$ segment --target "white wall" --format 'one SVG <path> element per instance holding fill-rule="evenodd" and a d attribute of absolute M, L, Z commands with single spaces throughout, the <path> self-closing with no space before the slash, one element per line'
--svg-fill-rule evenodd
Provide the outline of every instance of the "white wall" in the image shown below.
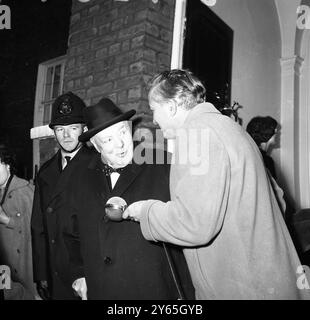
<path fill-rule="evenodd" d="M 280 122 L 280 106 L 281 96 L 280 92 L 281 86 L 280 79 L 281 36 L 278 16 L 275 4 L 273 0 L 217 0 L 216 5 L 211 8 L 221 19 L 233 29 L 234 33 L 233 65 L 232 68 L 232 99 L 237 101 L 244 107 L 240 111 L 240 116 L 243 118 L 244 128 L 253 116 L 262 115 L 270 115 Z"/>

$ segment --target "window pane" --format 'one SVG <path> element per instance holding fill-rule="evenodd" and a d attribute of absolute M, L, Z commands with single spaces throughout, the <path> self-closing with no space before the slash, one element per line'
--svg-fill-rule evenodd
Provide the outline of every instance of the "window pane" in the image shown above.
<path fill-rule="evenodd" d="M 51 115 L 51 104 L 45 104 L 44 107 L 43 123 L 43 125 L 49 124 L 50 123 Z"/>
<path fill-rule="evenodd" d="M 57 97 L 60 93 L 60 83 L 61 69 L 61 65 L 57 65 L 55 68 L 54 78 L 53 85 L 53 93 L 52 97 L 53 99 Z"/>
<path fill-rule="evenodd" d="M 44 100 L 50 100 L 51 98 L 52 81 L 53 77 L 54 69 L 54 67 L 49 67 L 47 70 L 46 82 L 45 89 L 45 96 Z"/>

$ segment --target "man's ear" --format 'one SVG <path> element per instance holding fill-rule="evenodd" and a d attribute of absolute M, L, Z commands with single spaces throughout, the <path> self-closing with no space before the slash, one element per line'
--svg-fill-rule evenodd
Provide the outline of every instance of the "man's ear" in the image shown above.
<path fill-rule="evenodd" d="M 84 126 L 83 129 L 83 133 L 87 132 L 88 131 L 88 127 L 86 126 Z"/>
<path fill-rule="evenodd" d="M 171 117 L 175 116 L 175 115 L 177 112 L 177 103 L 174 101 L 172 101 L 169 103 L 168 110 Z"/>

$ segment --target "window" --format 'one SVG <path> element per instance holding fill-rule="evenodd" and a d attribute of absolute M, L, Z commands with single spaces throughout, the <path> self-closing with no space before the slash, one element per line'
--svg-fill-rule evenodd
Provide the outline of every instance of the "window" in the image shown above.
<path fill-rule="evenodd" d="M 54 100 L 62 93 L 63 88 L 63 84 L 65 61 L 65 57 L 60 57 L 55 59 L 47 61 L 39 65 L 36 94 L 35 112 L 34 119 L 34 127 L 39 126 L 46 125 L 50 122 L 51 118 L 51 107 Z"/>
<path fill-rule="evenodd" d="M 45 158 L 42 150 L 44 145 L 54 144 L 52 142 L 44 138 L 49 138 L 54 137 L 54 133 L 48 126 L 51 119 L 51 111 L 53 102 L 59 95 L 63 93 L 63 85 L 66 56 L 63 56 L 47 61 L 39 65 L 37 79 L 36 93 L 34 111 L 34 126 L 30 132 L 30 136 L 33 141 L 33 152 L 34 172 L 36 172 L 36 168 L 39 168 Z M 53 148 L 49 146 L 48 150 L 53 152 Z"/>
<path fill-rule="evenodd" d="M 207 101 L 212 103 L 221 111 L 226 106 L 230 106 L 232 58 L 233 46 L 233 30 L 214 13 L 209 7 L 198 0 L 187 1 L 186 16 L 186 28 L 183 52 L 183 68 L 189 69 L 195 73 L 205 84 L 206 90 Z"/>

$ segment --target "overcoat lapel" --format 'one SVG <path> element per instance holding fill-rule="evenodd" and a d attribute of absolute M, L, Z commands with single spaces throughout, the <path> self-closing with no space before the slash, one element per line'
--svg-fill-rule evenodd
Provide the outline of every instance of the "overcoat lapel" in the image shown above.
<path fill-rule="evenodd" d="M 99 202 L 104 206 L 109 198 L 116 196 L 122 197 L 125 192 L 132 184 L 144 168 L 144 164 L 140 165 L 133 163 L 129 164 L 124 170 L 121 174 L 114 187 L 111 192 L 108 182 L 104 173 L 103 172 L 103 166 L 100 155 L 99 153 L 90 163 L 88 167 L 91 172 L 90 179 L 92 180 L 91 185 L 96 187 L 91 191 L 99 197 Z M 101 219 L 104 215 L 104 209 L 100 217 Z"/>
<path fill-rule="evenodd" d="M 129 164 L 121 174 L 114 187 L 112 191 L 112 196 L 120 196 L 127 190 L 144 168 L 144 164 L 140 165 L 135 164 L 137 163 L 131 163 L 133 164 Z"/>
<path fill-rule="evenodd" d="M 59 178 L 58 178 L 53 192 L 49 200 L 49 204 L 51 202 L 66 188 L 71 176 L 73 172 L 77 169 L 78 165 L 83 158 L 87 157 L 87 149 L 84 147 L 82 147 L 75 156 L 70 162 L 65 169 L 65 170 L 61 171 Z M 61 155 L 60 154 L 57 162 L 59 167 L 61 163 L 61 158 L 60 160 Z"/>
<path fill-rule="evenodd" d="M 48 185 L 55 184 L 59 177 L 61 173 L 60 163 L 60 159 L 61 155 L 59 150 L 53 157 L 48 165 L 48 170 L 43 170 L 41 175 L 41 179 Z"/>
<path fill-rule="evenodd" d="M 97 154 L 91 161 L 88 167 L 88 169 L 91 173 L 90 178 L 92 187 L 93 186 L 95 186 L 95 189 L 91 191 L 98 196 L 101 203 L 105 205 L 106 201 L 112 196 L 111 193 L 110 186 L 109 188 L 108 182 L 103 172 L 103 167 L 101 159 L 100 154 Z"/>

